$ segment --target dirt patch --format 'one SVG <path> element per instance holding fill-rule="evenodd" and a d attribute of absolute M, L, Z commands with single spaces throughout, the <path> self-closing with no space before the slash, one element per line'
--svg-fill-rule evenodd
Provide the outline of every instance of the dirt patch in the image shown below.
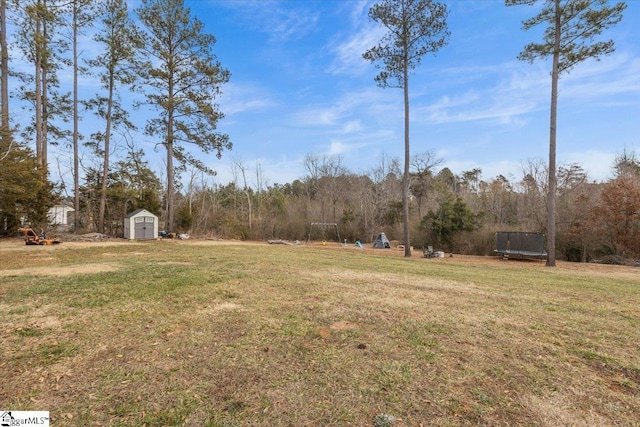
<path fill-rule="evenodd" d="M 45 305 L 33 310 L 29 312 L 29 316 L 26 322 L 22 321 L 18 322 L 7 321 L 6 326 L 7 326 L 6 330 L 14 329 L 14 332 L 20 333 L 29 334 L 29 331 L 54 330 L 59 330 L 62 325 L 62 322 L 59 316 L 51 314 L 58 308 L 52 305 Z M 12 309 L 11 305 L 0 303 L 0 313 L 7 313 Z"/>
<path fill-rule="evenodd" d="M 0 277 L 5 276 L 23 276 L 27 275 L 36 276 L 67 276 L 79 274 L 93 274 L 117 271 L 121 267 L 117 264 L 108 263 L 110 264 L 88 264 L 64 266 L 42 267 L 6 270 L 0 270 Z"/>
<path fill-rule="evenodd" d="M 175 265 L 192 266 L 197 265 L 196 263 L 192 262 L 182 262 L 168 261 L 166 262 L 159 262 L 158 265 Z"/>
<path fill-rule="evenodd" d="M 76 248 L 84 248 L 94 246 L 106 247 L 107 246 L 140 245 L 139 242 L 122 239 L 113 238 L 108 240 L 100 241 L 70 241 L 62 240 L 62 244 L 52 245 L 44 245 L 40 246 L 36 245 L 25 245 L 24 239 L 0 239 L 0 252 L 9 251 L 28 251 L 32 252 L 41 251 L 47 251 L 62 250 Z"/>
<path fill-rule="evenodd" d="M 335 331 L 342 330 L 354 330 L 358 328 L 358 326 L 352 322 L 346 321 L 342 320 L 344 321 L 339 321 L 332 324 L 330 327 L 331 330 L 337 330 Z"/>

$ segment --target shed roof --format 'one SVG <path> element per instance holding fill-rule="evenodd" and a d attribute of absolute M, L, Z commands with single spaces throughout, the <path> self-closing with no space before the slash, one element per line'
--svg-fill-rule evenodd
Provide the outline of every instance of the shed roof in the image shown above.
<path fill-rule="evenodd" d="M 67 211 L 67 212 L 76 210 L 73 207 L 65 203 L 59 203 L 61 204 L 56 204 L 50 207 L 49 210 L 49 211 L 61 209 L 61 208 Z"/>
<path fill-rule="evenodd" d="M 149 215 L 147 216 L 153 216 L 157 218 L 157 215 L 154 214 L 146 210 L 146 209 L 141 208 L 131 212 L 124 217 L 127 218 L 131 218 L 135 216 L 137 216 L 142 213 L 145 213 Z"/>

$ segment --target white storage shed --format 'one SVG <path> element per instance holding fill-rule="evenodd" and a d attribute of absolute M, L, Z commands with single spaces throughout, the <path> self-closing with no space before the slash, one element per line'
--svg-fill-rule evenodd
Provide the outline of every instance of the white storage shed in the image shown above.
<path fill-rule="evenodd" d="M 125 217 L 124 224 L 124 239 L 134 240 L 157 239 L 158 237 L 158 217 L 152 213 L 144 209 L 139 209 L 130 213 Z"/>
<path fill-rule="evenodd" d="M 60 205 L 55 205 L 48 210 L 48 216 L 49 224 L 53 226 L 68 226 L 72 224 L 73 220 L 73 215 L 75 211 L 72 207 L 62 204 L 58 204 Z"/>

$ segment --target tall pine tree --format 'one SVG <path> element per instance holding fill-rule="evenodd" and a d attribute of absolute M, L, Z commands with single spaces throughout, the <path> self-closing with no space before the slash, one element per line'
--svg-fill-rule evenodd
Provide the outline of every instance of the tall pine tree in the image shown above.
<path fill-rule="evenodd" d="M 135 129 L 134 125 L 128 120 L 128 113 L 120 104 L 118 94 L 118 86 L 131 86 L 136 80 L 135 68 L 136 54 L 142 47 L 142 38 L 137 28 L 128 14 L 126 1 L 122 0 L 108 0 L 100 4 L 99 14 L 102 24 L 102 29 L 93 39 L 104 46 L 104 52 L 88 63 L 92 68 L 101 70 L 99 74 L 103 89 L 106 91 L 106 95 L 97 95 L 88 105 L 97 112 L 95 113 L 105 120 L 105 132 L 96 134 L 93 139 L 97 150 L 103 157 L 97 227 L 100 232 L 104 232 L 105 224 L 105 212 L 107 200 L 107 188 L 109 180 L 111 142 L 113 130 L 118 128 L 127 129 Z"/>
<path fill-rule="evenodd" d="M 546 24 L 542 43 L 529 43 L 520 54 L 519 59 L 531 62 L 540 58 L 552 58 L 551 85 L 550 130 L 548 177 L 547 224 L 547 260 L 546 265 L 552 267 L 556 265 L 555 245 L 556 237 L 556 193 L 557 189 L 556 150 L 558 83 L 560 75 L 568 72 L 577 64 L 591 58 L 597 59 L 614 51 L 614 40 L 594 41 L 604 30 L 616 24 L 621 20 L 626 4 L 620 2 L 612 7 L 608 7 L 608 0 L 506 0 L 506 6 L 521 5 L 534 5 L 542 3 L 542 7 L 537 15 L 523 22 L 523 28 L 527 30 L 541 24 Z"/>
<path fill-rule="evenodd" d="M 159 116 L 149 120 L 146 127 L 146 134 L 160 137 L 167 151 L 167 162 L 166 229 L 171 232 L 174 225 L 175 183 L 174 159 L 181 165 L 189 164 L 203 171 L 214 173 L 205 163 L 192 155 L 189 150 L 190 145 L 206 153 L 216 152 L 218 158 L 223 150 L 233 148 L 228 136 L 217 131 L 217 122 L 224 117 L 214 99 L 221 94 L 220 86 L 229 80 L 230 74 L 217 60 L 212 50 L 216 40 L 213 35 L 205 33 L 203 23 L 191 15 L 189 9 L 185 8 L 183 0 L 144 0 L 137 13 L 146 30 L 145 51 L 148 59 L 138 71 L 145 82 L 146 102 L 158 111 Z"/>
<path fill-rule="evenodd" d="M 60 140 L 69 138 L 70 132 L 61 128 L 58 124 L 60 119 L 64 121 L 68 120 L 71 112 L 69 93 L 59 93 L 58 73 L 65 61 L 62 56 L 69 48 L 68 43 L 60 37 L 60 29 L 63 24 L 62 14 L 67 6 L 66 2 L 54 0 L 13 0 L 16 22 L 16 35 L 18 46 L 24 54 L 25 59 L 34 65 L 34 75 L 23 73 L 18 75 L 24 84 L 19 88 L 21 98 L 32 105 L 34 112 L 34 120 L 22 129 L 26 140 L 35 140 L 36 154 L 39 168 L 48 168 L 48 144 L 57 144 Z"/>
<path fill-rule="evenodd" d="M 379 44 L 364 53 L 363 57 L 372 62 L 382 61 L 382 70 L 374 79 L 381 88 L 393 87 L 403 89 L 404 97 L 404 165 L 402 197 L 404 230 L 405 256 L 411 256 L 409 222 L 410 145 L 409 118 L 409 79 L 410 71 L 419 65 L 423 56 L 428 53 L 434 53 L 447 44 L 449 33 L 446 21 L 448 14 L 446 5 L 430 0 L 382 0 L 380 3 L 373 5 L 369 11 L 369 17 L 384 26 L 388 31 Z"/>

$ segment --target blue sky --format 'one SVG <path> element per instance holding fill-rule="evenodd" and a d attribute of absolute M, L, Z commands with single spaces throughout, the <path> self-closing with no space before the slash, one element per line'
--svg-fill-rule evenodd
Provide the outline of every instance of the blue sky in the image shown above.
<path fill-rule="evenodd" d="M 380 40 L 383 30 L 366 15 L 373 2 L 356 0 L 184 0 L 191 13 L 205 23 L 205 30 L 218 38 L 214 51 L 223 66 L 231 71 L 231 81 L 222 87 L 223 94 L 217 101 L 226 116 L 218 128 L 229 135 L 235 147 L 219 160 L 193 151 L 219 174 L 212 181 L 223 185 L 233 179 L 232 165 L 240 163 L 246 167 L 248 185 L 257 186 L 256 171 L 262 172 L 262 185 L 283 184 L 305 176 L 304 157 L 309 154 L 341 156 L 343 166 L 356 173 L 367 173 L 379 165 L 383 157 L 403 159 L 403 107 L 402 90 L 377 88 L 373 79 L 379 70 L 362 58 L 362 53 Z M 521 176 L 521 163 L 531 160 L 547 162 L 549 133 L 550 63 L 541 61 L 531 64 L 517 60 L 517 55 L 528 42 L 540 40 L 541 29 L 522 31 L 522 21 L 536 14 L 537 7 L 505 7 L 502 0 L 448 0 L 450 37 L 448 45 L 435 55 L 426 56 L 411 77 L 411 153 L 435 152 L 454 173 L 481 167 L 484 181 L 502 174 L 516 182 Z M 605 33 L 616 41 L 616 53 L 600 60 L 581 63 L 560 81 L 557 152 L 559 165 L 579 162 L 596 181 L 609 179 L 614 158 L 625 150 L 640 152 L 640 0 L 629 0 L 623 21 Z M 149 137 L 141 135 L 135 139 L 146 152 L 151 166 L 163 177 L 164 154 Z M 140 5 L 138 0 L 129 2 L 132 9 Z M 144 129 L 144 119 L 139 118 L 139 127 Z"/>
<path fill-rule="evenodd" d="M 366 173 L 380 164 L 381 156 L 403 158 L 403 109 L 401 89 L 379 89 L 373 79 L 377 71 L 361 54 L 379 41 L 383 30 L 366 16 L 372 1 L 338 0 L 313 1 L 297 0 L 274 1 L 194 0 L 185 2 L 217 38 L 216 52 L 221 63 L 233 73 L 219 102 L 226 115 L 219 128 L 230 135 L 235 149 L 210 163 L 219 173 L 217 181 L 229 179 L 229 163 L 240 161 L 250 172 L 260 168 L 268 184 L 290 182 L 305 175 L 303 160 L 306 154 L 341 155 L 345 166 L 353 172 Z M 517 179 L 521 177 L 521 163 L 530 160 L 548 161 L 550 64 L 541 60 L 532 64 L 517 60 L 517 55 L 528 42 L 540 40 L 540 30 L 523 31 L 521 21 L 536 14 L 535 6 L 504 7 L 504 1 L 484 0 L 446 1 L 450 11 L 448 22 L 451 35 L 448 45 L 434 56 L 426 56 L 411 77 L 411 153 L 434 151 L 455 174 L 478 167 L 486 181 L 500 174 Z M 610 177 L 614 157 L 624 151 L 640 151 L 640 0 L 630 0 L 623 21 L 605 34 L 616 41 L 617 52 L 600 60 L 582 63 L 561 79 L 558 122 L 558 163 L 581 163 L 593 180 L 604 180 Z"/>

